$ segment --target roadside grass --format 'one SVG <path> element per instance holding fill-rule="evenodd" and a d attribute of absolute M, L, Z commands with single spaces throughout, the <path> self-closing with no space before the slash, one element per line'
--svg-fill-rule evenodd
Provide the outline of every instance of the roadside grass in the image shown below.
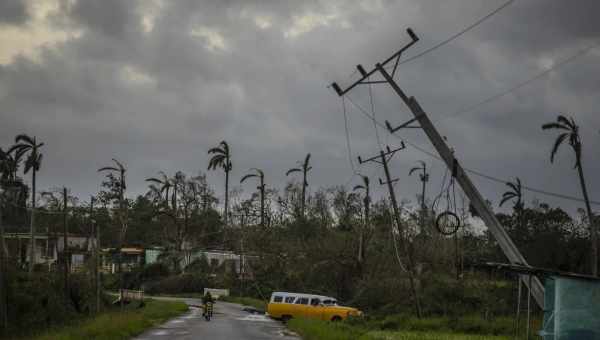
<path fill-rule="evenodd" d="M 186 312 L 189 308 L 182 302 L 162 301 L 147 299 L 143 308 L 137 308 L 133 304 L 129 306 L 122 312 L 118 309 L 107 311 L 97 316 L 76 321 L 68 325 L 47 330 L 41 333 L 25 338 L 32 340 L 56 340 L 97 339 L 101 340 L 118 339 L 128 339 L 154 326 L 158 325 L 171 318 Z"/>
<path fill-rule="evenodd" d="M 514 324 L 512 319 L 507 317 L 495 318 L 492 322 L 476 316 L 469 316 L 458 318 L 434 317 L 419 319 L 401 315 L 392 315 L 380 320 L 355 319 L 334 323 L 326 321 L 297 318 L 289 321 L 288 327 L 299 334 L 306 340 L 338 340 L 349 339 L 372 340 L 405 340 L 422 339 L 427 340 L 431 339 L 466 340 L 491 340 L 510 339 L 514 338 Z M 535 320 L 533 330 L 539 329 L 539 320 Z M 524 325 L 521 334 L 525 334 Z"/>
<path fill-rule="evenodd" d="M 267 303 L 266 301 L 254 298 L 248 297 L 226 296 L 223 296 L 219 297 L 220 302 L 221 301 L 235 303 L 243 305 L 252 307 L 258 310 L 259 311 L 265 312 L 266 311 Z"/>

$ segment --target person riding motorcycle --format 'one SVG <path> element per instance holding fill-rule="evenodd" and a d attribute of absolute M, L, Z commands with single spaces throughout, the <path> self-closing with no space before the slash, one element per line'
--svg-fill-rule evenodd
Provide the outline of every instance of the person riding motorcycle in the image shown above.
<path fill-rule="evenodd" d="M 203 316 L 211 316 L 206 314 L 212 314 L 212 306 L 214 303 L 214 299 L 210 293 L 211 292 L 206 292 L 206 293 L 202 298 L 202 302 L 204 306 Z"/>

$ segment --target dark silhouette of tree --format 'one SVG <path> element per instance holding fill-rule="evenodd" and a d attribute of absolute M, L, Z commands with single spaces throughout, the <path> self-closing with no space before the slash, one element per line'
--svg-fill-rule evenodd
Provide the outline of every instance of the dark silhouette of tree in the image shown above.
<path fill-rule="evenodd" d="M 226 141 L 219 142 L 219 146 L 209 149 L 207 153 L 213 155 L 209 161 L 208 170 L 215 170 L 218 168 L 222 168 L 225 173 L 225 198 L 224 216 L 223 220 L 226 227 L 228 222 L 229 204 L 229 173 L 232 169 L 231 154 L 230 149 Z"/>
<path fill-rule="evenodd" d="M 124 280 L 122 268 L 122 250 L 127 229 L 127 207 L 125 206 L 124 193 L 126 189 L 126 182 L 125 178 L 126 168 L 121 162 L 113 158 L 114 166 L 109 166 L 98 169 L 98 172 L 108 172 L 108 177 L 113 176 L 116 174 L 119 176 L 117 181 L 115 182 L 116 188 L 110 188 L 114 191 L 116 189 L 119 208 L 118 209 L 118 216 L 121 226 L 118 244 L 118 268 L 120 279 L 120 289 L 124 289 Z M 120 301 L 121 309 L 123 306 L 123 300 Z"/>
<path fill-rule="evenodd" d="M 153 177 L 145 179 L 147 182 L 151 182 L 150 189 L 156 192 L 161 199 L 164 194 L 163 203 L 168 207 L 170 197 L 172 202 L 173 200 L 169 195 L 171 187 L 175 192 L 176 196 L 176 189 L 173 182 L 173 179 L 169 178 L 163 171 L 159 171 L 160 178 Z"/>
<path fill-rule="evenodd" d="M 582 144 L 579 132 L 579 128 L 572 117 L 567 118 L 565 115 L 558 115 L 556 121 L 541 125 L 543 130 L 558 130 L 560 133 L 556 139 L 552 149 L 550 159 L 552 164 L 559 147 L 567 140 L 575 154 L 575 162 L 574 166 L 578 171 L 579 179 L 585 203 L 591 237 L 591 272 L 593 276 L 597 276 L 598 272 L 598 240 L 597 229 L 594 222 L 594 216 L 592 213 L 585 180 L 582 163 Z"/>
<path fill-rule="evenodd" d="M 499 204 L 500 207 L 510 200 L 514 200 L 513 210 L 516 217 L 519 231 L 518 230 L 519 237 L 526 232 L 524 222 L 524 206 L 522 190 L 522 184 L 519 178 L 517 176 L 515 182 L 507 182 L 506 184 L 509 188 L 509 190 L 503 193 L 502 198 Z"/>
<path fill-rule="evenodd" d="M 353 189 L 353 191 L 362 190 L 365 194 L 363 199 L 364 211 L 364 223 L 362 227 L 359 232 L 359 245 L 358 254 L 357 258 L 359 263 L 363 262 L 365 250 L 365 230 L 368 229 L 370 221 L 370 204 L 371 200 L 370 195 L 370 182 L 368 176 L 361 175 L 362 181 L 363 179 L 363 184 L 356 185 Z"/>
<path fill-rule="evenodd" d="M 517 176 L 515 183 L 507 182 L 506 185 L 510 188 L 508 191 L 504 192 L 501 200 L 498 206 L 501 206 L 509 200 L 516 199 L 515 203 L 513 207 L 515 211 L 517 211 L 523 208 L 522 193 L 522 185 L 520 180 Z"/>
<path fill-rule="evenodd" d="M 30 251 L 29 272 L 32 273 L 35 262 L 35 241 L 34 237 L 35 233 L 35 221 L 36 199 L 36 174 L 40 169 L 43 156 L 38 150 L 45 144 L 43 143 L 38 143 L 35 136 L 31 137 L 24 134 L 16 135 L 15 141 L 15 145 L 9 149 L 9 153 L 14 153 L 14 159 L 17 160 L 27 155 L 24 165 L 24 174 L 28 173 L 31 169 L 32 175 L 32 185 L 31 206 L 30 229 L 31 236 L 30 241 L 31 248 Z"/>
<path fill-rule="evenodd" d="M 261 215 L 260 220 L 261 226 L 265 227 L 265 190 L 264 177 L 264 173 L 261 169 L 254 168 L 250 169 L 256 173 L 251 173 L 247 174 L 241 178 L 240 183 L 242 183 L 249 178 L 259 178 L 259 185 L 257 188 L 260 192 L 261 205 L 260 207 Z"/>
<path fill-rule="evenodd" d="M 310 165 L 310 159 L 311 155 L 312 154 L 308 153 L 305 158 L 304 162 L 302 162 L 300 167 L 289 169 L 286 173 L 286 177 L 293 173 L 297 172 L 301 172 L 303 175 L 302 190 L 301 213 L 301 217 L 304 218 L 305 216 L 306 194 L 306 189 L 308 185 L 307 178 L 307 173 L 313 168 Z"/>

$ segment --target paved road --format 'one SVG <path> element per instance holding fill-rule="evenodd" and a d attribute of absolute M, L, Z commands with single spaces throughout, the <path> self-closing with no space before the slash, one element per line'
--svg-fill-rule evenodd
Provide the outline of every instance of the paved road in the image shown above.
<path fill-rule="evenodd" d="M 181 300 L 190 305 L 190 311 L 183 315 L 171 320 L 160 326 L 150 330 L 135 338 L 141 340 L 177 339 L 181 340 L 194 339 L 229 340 L 239 339 L 256 340 L 262 339 L 273 340 L 299 340 L 299 338 L 290 334 L 282 324 L 263 315 L 250 313 L 243 311 L 243 306 L 219 301 L 215 304 L 213 318 L 208 322 L 203 318 L 201 309 L 194 307 L 201 304 L 200 299 L 156 298 L 168 300 Z"/>

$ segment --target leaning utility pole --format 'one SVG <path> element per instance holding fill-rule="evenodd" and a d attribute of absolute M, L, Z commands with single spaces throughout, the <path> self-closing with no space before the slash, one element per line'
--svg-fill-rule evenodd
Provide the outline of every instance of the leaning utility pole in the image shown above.
<path fill-rule="evenodd" d="M 375 68 L 368 72 L 359 64 L 357 68 L 361 75 L 360 79 L 343 91 L 336 82 L 331 85 L 340 97 L 360 84 L 367 84 L 382 83 L 390 85 L 394 91 L 408 107 L 413 114 L 414 118 L 396 128 L 392 128 L 390 124 L 386 122 L 389 132 L 393 133 L 399 129 L 413 122 L 418 122 L 442 159 L 453 172 L 454 176 L 471 203 L 486 225 L 511 263 L 529 266 L 524 258 L 479 192 L 455 157 L 453 153 L 417 101 L 414 97 L 407 96 L 400 88 L 393 78 L 398 66 L 402 53 L 418 41 L 419 39 L 411 29 L 407 29 L 407 33 L 411 37 L 411 41 L 383 62 L 376 64 Z M 544 303 L 544 288 L 537 276 L 531 281 L 522 275 L 521 279 L 529 288 L 539 306 L 543 309 Z M 382 75 L 384 80 L 369 81 L 369 78 L 376 72 Z M 391 75 L 386 68 L 386 64 L 394 61 Z"/>
<path fill-rule="evenodd" d="M 64 279 L 65 298 L 69 299 L 68 298 L 70 294 L 69 283 L 69 265 L 70 261 L 69 256 L 70 256 L 68 248 L 68 238 L 67 233 L 68 235 L 67 216 L 67 189 L 65 186 L 63 189 L 63 247 L 64 245 L 63 252 L 63 256 L 64 262 L 63 266 L 64 272 L 63 271 Z"/>
<path fill-rule="evenodd" d="M 358 159 L 359 163 L 373 162 L 381 164 L 383 166 L 386 179 L 385 183 L 379 178 L 380 185 L 388 184 L 387 185 L 393 210 L 394 216 L 400 239 L 408 264 L 408 270 L 410 285 L 414 296 L 417 315 L 420 319 L 422 315 L 419 296 L 415 278 L 414 264 L 408 243 L 409 241 L 408 232 L 403 228 L 398 207 L 394 189 L 392 184 L 399 179 L 391 179 L 388 164 L 388 155 L 390 159 L 396 152 L 406 148 L 403 142 L 401 147 L 391 150 L 388 145 L 386 151 L 380 150 L 380 154 L 363 161 L 359 155 Z"/>

